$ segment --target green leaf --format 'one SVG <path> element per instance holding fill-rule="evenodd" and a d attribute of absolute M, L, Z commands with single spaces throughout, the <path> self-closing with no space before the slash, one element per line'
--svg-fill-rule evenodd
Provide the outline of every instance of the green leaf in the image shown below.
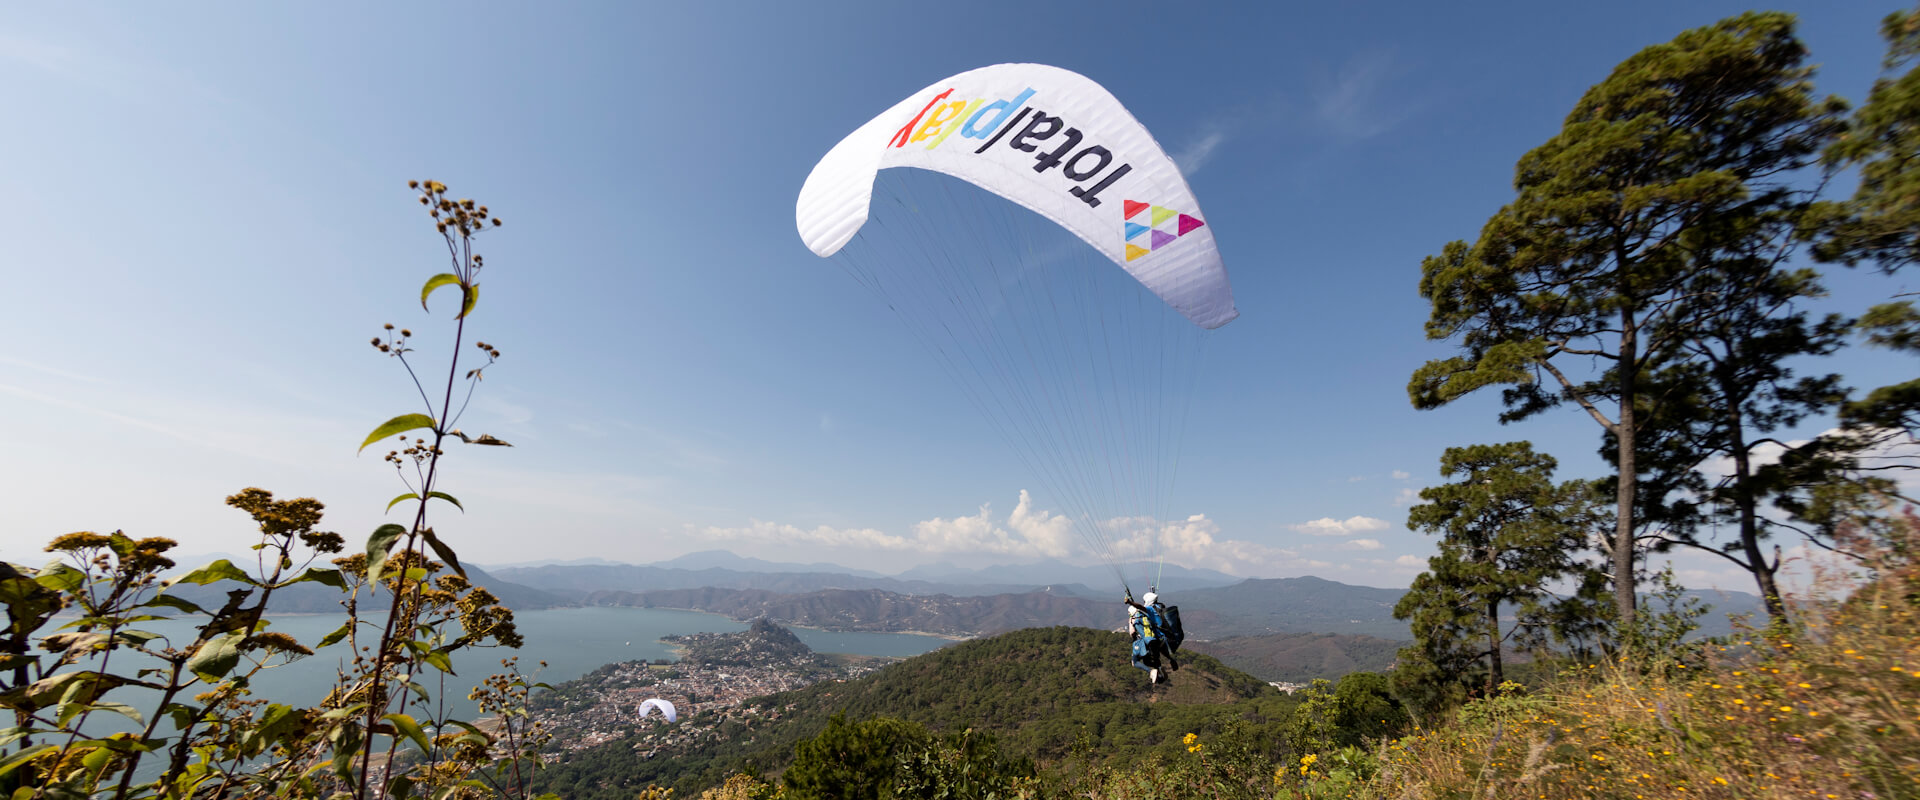
<path fill-rule="evenodd" d="M 23 666 L 34 664 L 38 662 L 38 656 L 19 654 L 0 654 L 0 670 L 8 670 Z"/>
<path fill-rule="evenodd" d="M 92 704 L 92 708 L 119 714 L 128 718 L 139 724 L 146 723 L 140 712 L 133 706 L 121 703 L 103 701 Z"/>
<path fill-rule="evenodd" d="M 436 497 L 448 501 L 464 512 L 464 507 L 457 499 L 450 495 L 439 491 L 430 491 L 428 497 Z"/>
<path fill-rule="evenodd" d="M 411 413 L 397 416 L 382 424 L 369 434 L 357 452 L 364 451 L 365 447 L 389 436 L 421 428 L 433 428 L 436 423 L 432 418 L 420 413 Z"/>
<path fill-rule="evenodd" d="M 431 529 L 423 530 L 424 538 L 437 556 L 441 558 L 450 568 L 462 578 L 467 577 L 464 569 L 459 563 L 455 553 L 450 547 L 440 540 Z"/>
<path fill-rule="evenodd" d="M 368 704 L 364 702 L 360 702 L 345 707 L 328 710 L 320 715 L 320 719 L 327 720 L 351 718 L 367 708 Z"/>
<path fill-rule="evenodd" d="M 332 645 L 344 639 L 350 634 L 355 623 L 354 619 L 349 618 L 342 626 L 322 638 L 316 645 L 315 650 Z"/>
<path fill-rule="evenodd" d="M 465 291 L 463 309 L 459 317 L 463 319 L 468 316 L 477 304 L 479 286 L 477 283 L 470 286 L 464 287 Z"/>
<path fill-rule="evenodd" d="M 370 584 L 376 583 L 380 580 L 385 560 L 394 543 L 407 533 L 406 529 L 396 524 L 386 524 L 381 526 L 370 536 L 367 547 L 367 579 Z"/>
<path fill-rule="evenodd" d="M 223 580 L 232 580 L 258 586 L 258 581 L 225 559 L 220 559 L 179 577 L 168 580 L 162 583 L 163 588 L 185 583 L 204 585 Z"/>
<path fill-rule="evenodd" d="M 54 748 L 54 744 L 39 744 L 10 755 L 0 762 L 0 778 L 8 776 L 26 762 Z M 33 787 L 22 787 L 31 794 Z"/>
<path fill-rule="evenodd" d="M 177 596 L 165 594 L 159 594 L 143 603 L 138 607 L 166 607 L 193 614 L 209 614 L 204 608 L 188 600 Z"/>
<path fill-rule="evenodd" d="M 163 634 L 133 629 L 124 629 L 113 635 L 113 642 L 118 643 L 125 643 L 134 646 L 144 646 L 153 641 L 164 638 Z"/>
<path fill-rule="evenodd" d="M 459 276 L 449 273 L 442 273 L 431 277 L 422 288 L 421 298 L 423 309 L 428 309 L 427 301 L 432 292 L 439 288 L 450 285 L 457 285 L 459 281 Z"/>
<path fill-rule="evenodd" d="M 239 661 L 240 652 L 239 647 L 244 635 L 238 633 L 231 633 L 203 643 L 185 665 L 188 670 L 209 683 L 215 683 L 226 676 Z"/>
<path fill-rule="evenodd" d="M 345 575 L 339 570 L 309 568 L 294 578 L 286 582 L 282 586 L 305 582 L 316 582 L 342 590 L 348 589 Z"/>
<path fill-rule="evenodd" d="M 258 733 L 270 742 L 276 741 L 286 735 L 300 729 L 305 717 L 305 710 L 288 705 L 275 703 L 270 705 L 267 712 L 263 717 L 257 729 Z"/>
<path fill-rule="evenodd" d="M 422 728 L 410 715 L 402 713 L 390 713 L 381 718 L 391 723 L 417 745 L 421 748 L 422 752 L 430 752 L 430 746 Z"/>
<path fill-rule="evenodd" d="M 87 574 L 63 563 L 56 562 L 44 568 L 34 577 L 34 581 L 44 588 L 58 593 L 74 593 L 87 583 Z"/>
<path fill-rule="evenodd" d="M 391 500 L 386 508 L 388 512 L 396 505 L 407 500 L 414 499 L 418 499 L 418 495 L 413 493 L 404 493 L 397 496 Z"/>
<path fill-rule="evenodd" d="M 421 655 L 421 660 L 430 665 L 450 675 L 456 675 L 447 652 L 436 648 Z"/>

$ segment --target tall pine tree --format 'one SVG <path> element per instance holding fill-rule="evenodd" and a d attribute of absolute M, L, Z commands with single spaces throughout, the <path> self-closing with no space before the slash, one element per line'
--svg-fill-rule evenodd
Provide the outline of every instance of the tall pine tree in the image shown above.
<path fill-rule="evenodd" d="M 1634 55 L 1584 95 L 1567 118 L 1560 134 L 1522 157 L 1516 168 L 1516 199 L 1488 220 L 1476 242 L 1455 241 L 1422 263 L 1421 294 L 1432 303 L 1428 338 L 1459 341 L 1463 354 L 1430 362 L 1415 372 L 1408 388 L 1415 406 L 1431 409 L 1493 384 L 1505 385 L 1503 422 L 1523 419 L 1567 402 L 1576 405 L 1616 441 L 1615 527 L 1606 544 L 1619 623 L 1632 626 L 1636 610 L 1638 439 L 1660 400 L 1641 385 L 1693 321 L 1681 317 L 1681 301 L 1696 270 L 1714 268 L 1687 251 L 1686 234 L 1704 224 L 1739 231 L 1739 220 L 1802 202 L 1785 188 L 1786 174 L 1809 163 L 1831 135 L 1840 103 L 1816 100 L 1790 14 L 1750 13 L 1694 30 Z"/>

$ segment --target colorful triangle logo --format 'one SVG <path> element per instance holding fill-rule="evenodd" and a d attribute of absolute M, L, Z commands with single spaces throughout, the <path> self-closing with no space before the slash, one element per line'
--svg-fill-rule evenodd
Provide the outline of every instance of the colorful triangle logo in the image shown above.
<path fill-rule="evenodd" d="M 1130 221 L 1124 222 L 1125 259 L 1131 261 L 1164 247 L 1191 232 L 1205 226 L 1205 222 L 1198 218 L 1171 208 L 1133 200 L 1123 200 L 1123 218 L 1128 221 L 1137 218 L 1144 211 L 1151 210 L 1144 223 Z M 1144 240 L 1145 247 L 1133 243 L 1151 231 L 1151 235 Z M 1173 224 L 1163 225 L 1170 220 L 1174 220 Z"/>

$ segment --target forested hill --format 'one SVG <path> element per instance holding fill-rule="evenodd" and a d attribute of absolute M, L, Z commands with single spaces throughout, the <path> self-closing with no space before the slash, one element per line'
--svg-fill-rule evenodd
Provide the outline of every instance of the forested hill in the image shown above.
<path fill-rule="evenodd" d="M 1393 639 L 1411 638 L 1407 623 L 1392 619 L 1392 609 L 1405 590 L 1352 585 L 1311 577 L 1273 579 L 1252 579 L 1230 586 L 1186 591 L 1177 598 L 1184 610 L 1188 608 L 1204 608 L 1218 614 L 1224 622 L 1209 629 L 1213 638 L 1289 633 L 1332 632 L 1375 636 Z"/>
<path fill-rule="evenodd" d="M 1213 641 L 1189 641 L 1187 647 L 1214 656 L 1226 664 L 1264 680 L 1304 683 L 1316 678 L 1335 679 L 1352 672 L 1383 672 L 1394 664 L 1399 650 L 1406 642 L 1370 636 L 1326 633 L 1280 633 L 1261 636 L 1236 636 Z"/>
<path fill-rule="evenodd" d="M 724 724 L 710 737 L 670 756 L 636 760 L 630 742 L 617 740 L 569 755 L 541 772 L 539 789 L 577 800 L 626 800 L 650 783 L 674 786 L 677 795 L 689 795 L 746 768 L 773 775 L 789 763 L 795 742 L 817 735 L 836 712 L 854 720 L 883 715 L 914 721 L 940 732 L 983 731 L 997 735 L 1005 753 L 1047 761 L 1063 758 L 1080 742 L 1102 756 L 1122 759 L 1179 752 L 1185 733 L 1217 731 L 1234 719 L 1257 728 L 1279 725 L 1295 701 L 1258 680 L 1202 654 L 1183 654 L 1182 668 L 1161 685 L 1149 685 L 1146 674 L 1130 666 L 1128 639 L 1121 634 L 1083 628 L 1053 627 L 1028 629 L 959 644 L 901 662 L 854 681 L 824 683 L 748 702 L 756 713 Z"/>
<path fill-rule="evenodd" d="M 737 619 L 767 618 L 784 624 L 848 631 L 899 632 L 914 631 L 953 636 L 976 636 L 1025 628 L 1063 625 L 1110 630 L 1120 630 L 1125 620 L 1122 604 L 1044 591 L 984 596 L 906 595 L 878 590 L 829 590 L 800 594 L 785 594 L 766 590 L 703 588 L 641 592 L 597 592 L 585 598 L 588 605 L 689 609 L 721 614 Z M 1217 621 L 1213 612 L 1196 609 L 1182 616 L 1188 630 L 1207 630 Z"/>

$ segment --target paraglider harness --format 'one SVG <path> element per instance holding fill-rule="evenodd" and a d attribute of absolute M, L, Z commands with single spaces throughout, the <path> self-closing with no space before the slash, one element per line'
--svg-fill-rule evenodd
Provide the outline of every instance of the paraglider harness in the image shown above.
<path fill-rule="evenodd" d="M 1134 636 L 1132 646 L 1135 665 L 1144 668 L 1156 668 L 1159 656 L 1164 656 L 1168 661 L 1169 669 L 1177 669 L 1178 665 L 1173 656 L 1185 638 L 1177 606 L 1168 606 L 1157 602 L 1147 605 L 1138 604 L 1129 593 L 1123 602 L 1140 614 L 1132 621 L 1130 633 Z"/>

